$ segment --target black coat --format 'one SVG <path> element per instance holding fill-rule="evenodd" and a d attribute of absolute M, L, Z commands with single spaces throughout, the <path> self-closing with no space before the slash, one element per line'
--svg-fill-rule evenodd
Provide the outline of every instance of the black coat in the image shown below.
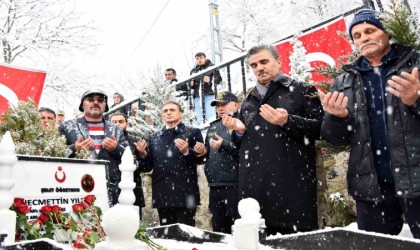
<path fill-rule="evenodd" d="M 370 128 L 366 97 L 364 87 L 363 76 L 355 69 L 364 58 L 360 58 L 352 64 L 343 66 L 344 73 L 335 79 L 330 91 L 342 91 L 349 101 L 347 107 L 349 114 L 347 118 L 341 119 L 327 113 L 322 124 L 322 138 L 331 143 L 351 146 L 349 161 L 349 167 L 347 175 L 349 193 L 357 200 L 377 201 L 382 197 L 373 158 L 373 154 L 371 146 Z M 401 197 L 414 198 L 420 196 L 420 97 L 412 107 L 407 106 L 398 98 L 389 93 L 385 96 L 388 107 L 392 112 L 387 112 L 389 146 L 391 154 L 392 171 L 396 188 L 396 195 Z M 411 72 L 414 67 L 420 67 L 420 53 L 413 48 L 397 45 L 392 46 L 399 58 L 387 75 L 387 80 L 394 75 L 400 75 L 401 71 Z"/>
<path fill-rule="evenodd" d="M 112 152 L 107 152 L 102 146 L 98 154 L 95 150 L 92 150 L 92 156 L 98 160 L 108 160 L 109 162 L 108 190 L 109 190 L 110 205 L 115 205 L 118 201 L 118 195 L 120 191 L 118 185 L 121 179 L 121 173 L 119 169 L 119 165 L 121 162 L 121 158 L 128 143 L 123 134 L 123 132 L 119 127 L 108 121 L 103 120 L 105 127 L 105 137 L 109 138 L 114 135 L 118 143 L 117 148 Z M 84 117 L 76 119 L 69 120 L 62 123 L 59 128 L 60 133 L 65 136 L 68 147 L 73 152 L 69 157 L 73 158 L 76 154 L 75 149 L 75 143 L 81 135 L 84 140 L 90 137 L 86 121 Z"/>
<path fill-rule="evenodd" d="M 315 141 L 319 136 L 323 113 L 322 107 L 318 98 L 311 98 L 307 96 L 316 93 L 315 88 L 305 83 L 297 82 L 281 74 L 270 83 L 267 93 L 262 100 L 256 88 L 247 96 L 241 107 L 240 118 L 246 126 L 246 130 L 241 139 L 240 154 L 239 183 L 239 190 L 240 198 L 250 197 L 256 199 L 261 207 L 261 213 L 266 222 L 267 226 L 287 228 L 287 229 L 308 230 L 317 228 L 317 185 L 315 161 Z M 270 124 L 260 114 L 259 108 L 263 104 L 267 104 L 274 108 L 283 108 L 287 110 L 289 115 L 287 123 L 282 126 Z"/>
<path fill-rule="evenodd" d="M 207 153 L 205 156 L 206 161 L 205 166 L 205 172 L 209 186 L 238 186 L 239 164 L 239 149 L 231 140 L 231 136 L 228 129 L 222 124 L 221 119 L 217 119 L 211 123 L 207 131 L 205 142 L 205 146 Z M 211 148 L 209 143 L 210 139 L 216 139 L 215 134 L 223 138 L 222 144 L 218 150 Z"/>
<path fill-rule="evenodd" d="M 147 158 L 139 158 L 139 166 L 148 171 L 153 170 L 152 177 L 152 183 L 153 203 L 155 208 L 180 207 L 194 207 L 200 203 L 197 173 L 197 164 L 202 163 L 203 158 L 196 155 L 193 148 L 197 142 L 203 142 L 203 138 L 199 129 L 186 126 L 181 122 L 173 129 L 167 129 L 164 127 L 159 131 L 151 135 L 148 141 L 147 150 Z M 178 138 L 183 139 L 188 139 L 189 147 L 189 151 L 187 155 L 182 154 L 175 145 L 174 140 Z"/>
<path fill-rule="evenodd" d="M 204 75 L 199 78 L 193 80 L 193 84 L 191 87 L 193 90 L 193 96 L 194 98 L 199 96 L 200 94 L 200 87 L 201 85 L 201 90 L 203 95 L 205 96 L 210 95 L 214 95 L 215 94 L 212 87 L 213 83 L 217 85 L 221 83 L 222 82 L 222 78 L 220 74 L 219 70 L 214 70 Z M 202 65 L 197 65 L 190 71 L 190 75 L 197 73 L 200 71 L 207 69 L 209 67 L 214 66 L 214 65 L 208 58 L 205 63 Z M 204 76 L 209 76 L 210 80 L 209 82 L 204 82 L 203 79 Z"/>

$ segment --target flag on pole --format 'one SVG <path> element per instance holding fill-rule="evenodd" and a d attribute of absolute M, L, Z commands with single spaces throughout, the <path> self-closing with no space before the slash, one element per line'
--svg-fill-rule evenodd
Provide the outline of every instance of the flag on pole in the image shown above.
<path fill-rule="evenodd" d="M 30 97 L 38 104 L 43 90 L 44 83 L 46 76 L 46 72 L 38 70 L 30 69 L 21 67 L 13 66 L 9 64 L 0 63 L 0 119 L 1 121 L 1 116 L 9 107 L 9 105 L 17 106 L 18 101 L 27 101 L 27 98 Z"/>

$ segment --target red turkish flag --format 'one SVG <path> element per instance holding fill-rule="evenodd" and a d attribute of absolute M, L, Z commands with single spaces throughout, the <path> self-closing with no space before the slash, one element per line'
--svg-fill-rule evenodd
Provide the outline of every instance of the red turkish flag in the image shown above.
<path fill-rule="evenodd" d="M 324 65 L 339 65 L 338 59 L 342 56 L 352 54 L 352 50 L 350 45 L 344 38 L 339 35 L 339 31 L 346 32 L 347 30 L 344 18 L 340 18 L 312 30 L 298 37 L 298 38 L 303 44 L 307 52 L 306 57 L 309 62 L 311 67 L 313 68 Z M 289 75 L 291 69 L 290 66 L 290 55 L 293 51 L 292 44 L 288 41 L 284 41 L 276 45 L 278 51 L 282 61 L 281 70 L 284 73 Z M 317 82 L 330 80 L 318 74 L 312 72 L 312 76 L 311 80 Z"/>
<path fill-rule="evenodd" d="M 9 64 L 4 64 L 0 63 L 0 120 L 2 115 L 9 107 L 9 103 L 16 106 L 17 106 L 19 100 L 26 101 L 29 96 L 38 104 L 41 96 L 46 76 L 46 72 L 38 70 L 31 69 L 13 66 Z"/>

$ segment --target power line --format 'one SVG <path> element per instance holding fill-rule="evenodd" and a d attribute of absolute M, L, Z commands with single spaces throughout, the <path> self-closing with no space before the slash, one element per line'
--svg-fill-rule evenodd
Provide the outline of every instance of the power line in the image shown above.
<path fill-rule="evenodd" d="M 158 15 L 155 19 L 153 23 L 151 24 L 149 28 L 145 34 L 139 42 L 129 57 L 124 64 L 123 68 L 124 67 L 125 67 L 131 59 L 137 50 L 142 44 L 147 37 L 153 27 L 158 20 L 161 15 L 166 8 L 170 0 L 167 0 L 167 1 L 163 7 L 162 8 Z"/>

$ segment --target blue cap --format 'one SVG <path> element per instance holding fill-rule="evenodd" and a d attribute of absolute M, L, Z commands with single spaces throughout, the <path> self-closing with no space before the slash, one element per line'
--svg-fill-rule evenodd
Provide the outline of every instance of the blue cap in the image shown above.
<path fill-rule="evenodd" d="M 352 33 L 351 32 L 353 27 L 358 24 L 363 23 L 368 23 L 375 26 L 383 31 L 384 29 L 379 16 L 381 14 L 380 13 L 374 10 L 368 9 L 364 9 L 360 10 L 356 13 L 354 18 L 350 24 L 348 31 L 350 37 L 353 41 Z"/>

